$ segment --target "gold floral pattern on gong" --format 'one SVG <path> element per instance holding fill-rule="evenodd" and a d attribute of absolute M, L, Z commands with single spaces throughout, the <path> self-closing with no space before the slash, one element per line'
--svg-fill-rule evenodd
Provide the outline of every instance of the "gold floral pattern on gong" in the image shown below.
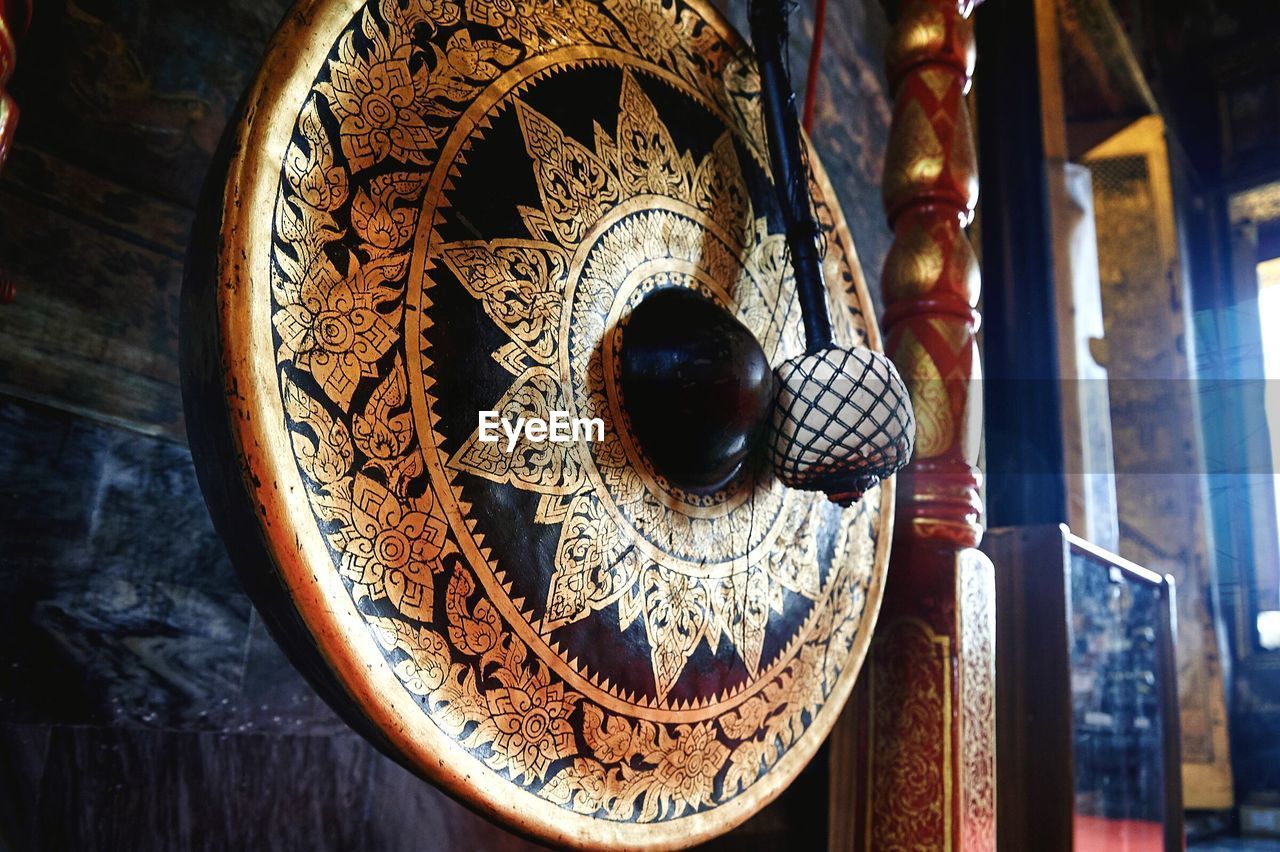
<path fill-rule="evenodd" d="M 494 355 L 512 379 L 494 406 L 520 413 L 577 408 L 610 411 L 605 331 L 652 286 L 695 286 L 737 312 L 775 360 L 798 350 L 798 329 L 781 242 L 753 213 L 728 134 L 700 158 L 677 149 L 631 72 L 662 80 L 705 104 L 757 164 L 763 163 L 757 79 L 748 59 L 694 6 L 645 0 L 372 0 L 348 23 L 303 102 L 283 164 L 273 222 L 271 306 L 287 435 L 317 523 L 339 573 L 396 678 L 436 728 L 470 752 L 476 762 L 453 771 L 497 776 L 555 806 L 617 822 L 653 822 L 713 809 L 744 795 L 797 747 L 847 673 L 850 655 L 866 635 L 882 518 L 879 494 L 840 514 L 815 495 L 781 495 L 768 481 L 709 505 L 664 492 L 617 438 L 583 447 L 522 447 L 511 457 L 459 450 L 443 473 L 431 382 L 434 353 L 421 350 L 422 324 L 434 322 L 426 292 L 440 264 L 452 268 L 507 340 Z M 606 677 L 574 678 L 527 633 L 531 624 L 554 646 L 556 624 L 584 623 L 616 600 L 623 624 L 642 625 L 654 649 L 655 678 L 669 690 L 699 643 L 729 643 L 749 667 L 763 629 L 789 594 L 811 599 L 817 562 L 830 565 L 808 616 L 750 687 L 659 709 L 609 685 Z M 433 231 L 425 281 L 410 281 L 415 248 L 449 199 L 426 192 L 464 112 L 498 88 L 516 115 L 540 192 L 537 207 L 519 210 L 529 238 L 452 244 L 443 258 Z M 462 470 L 538 495 L 536 522 L 558 527 L 551 608 L 529 619 L 492 586 L 502 569 L 466 548 L 477 524 L 453 477 Z M 529 91 L 540 73 L 578 72 L 591 63 L 624 72 L 624 122 L 584 144 L 508 93 Z M 846 234 L 828 243 L 827 274 L 847 295 L 834 312 L 844 332 L 863 309 Z M 732 509 L 743 502 L 777 520 L 743 532 Z M 569 47 L 574 57 L 611 52 L 605 63 L 571 58 L 546 71 L 544 51 Z M 647 523 L 685 541 L 665 554 L 638 529 Z M 686 556 L 700 546 L 719 560 L 714 571 L 693 571 Z M 818 196 L 819 220 L 834 235 L 836 212 Z M 566 172 L 590 175 L 596 189 L 560 184 Z M 611 258 L 640 246 L 636 261 L 621 267 Z M 628 275 L 629 295 L 615 290 L 612 273 Z M 618 558 L 623 540 L 638 544 L 636 557 Z"/>
<path fill-rule="evenodd" d="M 823 592 L 813 506 L 763 474 L 738 485 L 754 492 L 750 507 L 686 511 L 624 443 L 626 428 L 607 351 L 618 342 L 617 319 L 655 286 L 691 286 L 724 303 L 759 336 L 774 363 L 800 351 L 798 324 L 784 322 L 793 287 L 782 235 L 769 235 L 764 217 L 756 218 L 728 130 L 702 158 L 681 150 L 632 71 L 622 74 L 617 130 L 612 137 L 597 124 L 591 147 L 565 134 L 553 121 L 517 97 L 513 104 L 542 206 L 518 208 L 530 239 L 463 240 L 436 247 L 436 262 L 447 266 L 509 340 L 492 355 L 512 376 L 512 383 L 491 408 L 512 422 L 566 410 L 605 420 L 605 440 L 590 443 L 518 442 L 512 452 L 473 433 L 448 462 L 452 468 L 539 494 L 538 522 L 562 524 L 543 613 L 526 613 L 550 641 L 558 628 L 592 617 L 616 603 L 618 630 L 642 624 L 658 699 L 663 702 L 700 646 L 732 648 L 753 680 L 759 673 L 768 620 L 783 613 L 788 593 L 816 602 Z M 662 530 L 663 539 L 640 546 L 649 530 Z"/>

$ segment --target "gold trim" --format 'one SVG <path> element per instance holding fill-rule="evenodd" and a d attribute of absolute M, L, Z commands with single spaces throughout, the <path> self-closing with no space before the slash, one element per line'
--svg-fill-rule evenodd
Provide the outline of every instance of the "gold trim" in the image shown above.
<path fill-rule="evenodd" d="M 961 805 L 961 843 L 966 848 L 983 848 L 994 844 L 997 830 L 997 803 L 995 705 L 995 588 L 994 569 L 989 559 L 979 551 L 967 548 L 956 556 L 956 611 L 960 712 L 959 718 Z"/>

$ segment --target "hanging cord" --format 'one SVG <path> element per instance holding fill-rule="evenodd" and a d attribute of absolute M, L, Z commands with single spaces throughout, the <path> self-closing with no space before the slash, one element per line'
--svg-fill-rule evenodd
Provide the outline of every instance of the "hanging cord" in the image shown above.
<path fill-rule="evenodd" d="M 824 37 L 826 10 L 827 4 L 826 0 L 816 0 L 814 16 L 814 27 L 807 73 L 802 123 L 805 132 L 811 134 L 812 128 L 818 79 L 820 75 L 819 69 Z"/>
<path fill-rule="evenodd" d="M 788 20 L 793 7 L 793 0 L 751 0 L 749 13 L 753 46 L 756 52 L 761 79 L 763 116 L 768 138 L 772 175 L 785 226 L 805 333 L 807 353 L 816 353 L 832 345 L 832 333 L 821 260 L 821 231 L 814 211 L 807 156 L 802 136 L 787 62 Z"/>

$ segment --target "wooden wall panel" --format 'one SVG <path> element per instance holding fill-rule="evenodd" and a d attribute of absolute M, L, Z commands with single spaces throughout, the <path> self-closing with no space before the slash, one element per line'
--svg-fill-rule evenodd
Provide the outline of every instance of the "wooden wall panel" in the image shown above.
<path fill-rule="evenodd" d="M 210 157 L 272 31 L 288 6 L 287 0 L 233 0 L 223 3 L 182 0 L 146 3 L 129 0 L 51 0 L 36 11 L 11 88 L 24 110 L 16 147 L 0 181 L 0 274 L 17 286 L 16 299 L 0 308 L 0 391 L 184 440 L 177 376 L 177 307 L 187 235 Z"/>
<path fill-rule="evenodd" d="M 0 182 L 0 271 L 16 288 L 16 299 L 0 308 L 0 391 L 130 426 L 145 432 L 185 440 L 177 365 L 178 303 L 186 238 L 192 217 L 189 210 L 128 189 L 24 144 L 13 151 Z"/>
<path fill-rule="evenodd" d="M 114 727 L 22 726 L 0 723 L 0 750 L 20 763 L 23 781 L 37 780 L 38 787 L 23 786 L 12 792 L 15 817 L 5 825 L 0 841 L 16 849 L 136 850 L 240 850 L 363 849 L 444 852 L 458 849 L 527 852 L 543 848 L 511 835 L 470 812 L 369 747 L 357 734 L 347 732 L 327 737 L 286 737 L 256 734 L 171 731 Z"/>

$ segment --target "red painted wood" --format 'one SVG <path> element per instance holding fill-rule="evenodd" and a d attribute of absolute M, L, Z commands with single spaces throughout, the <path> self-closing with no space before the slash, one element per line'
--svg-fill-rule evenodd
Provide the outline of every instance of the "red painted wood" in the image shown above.
<path fill-rule="evenodd" d="M 886 347 L 910 389 L 917 420 L 916 457 L 899 476 L 894 545 L 885 596 L 869 660 L 858 687 L 855 709 L 867 731 L 858 753 L 858 772 L 867 796 L 856 804 L 859 848 L 994 849 L 995 837 L 994 737 L 994 590 L 991 564 L 975 549 L 982 536 L 979 455 L 982 405 L 975 389 L 981 364 L 976 342 L 980 275 L 965 229 L 972 220 L 979 190 L 972 125 L 965 99 L 973 72 L 972 3 L 965 0 L 907 0 L 895 24 L 885 56 L 895 99 L 883 185 L 884 205 L 894 236 L 882 277 Z"/>

